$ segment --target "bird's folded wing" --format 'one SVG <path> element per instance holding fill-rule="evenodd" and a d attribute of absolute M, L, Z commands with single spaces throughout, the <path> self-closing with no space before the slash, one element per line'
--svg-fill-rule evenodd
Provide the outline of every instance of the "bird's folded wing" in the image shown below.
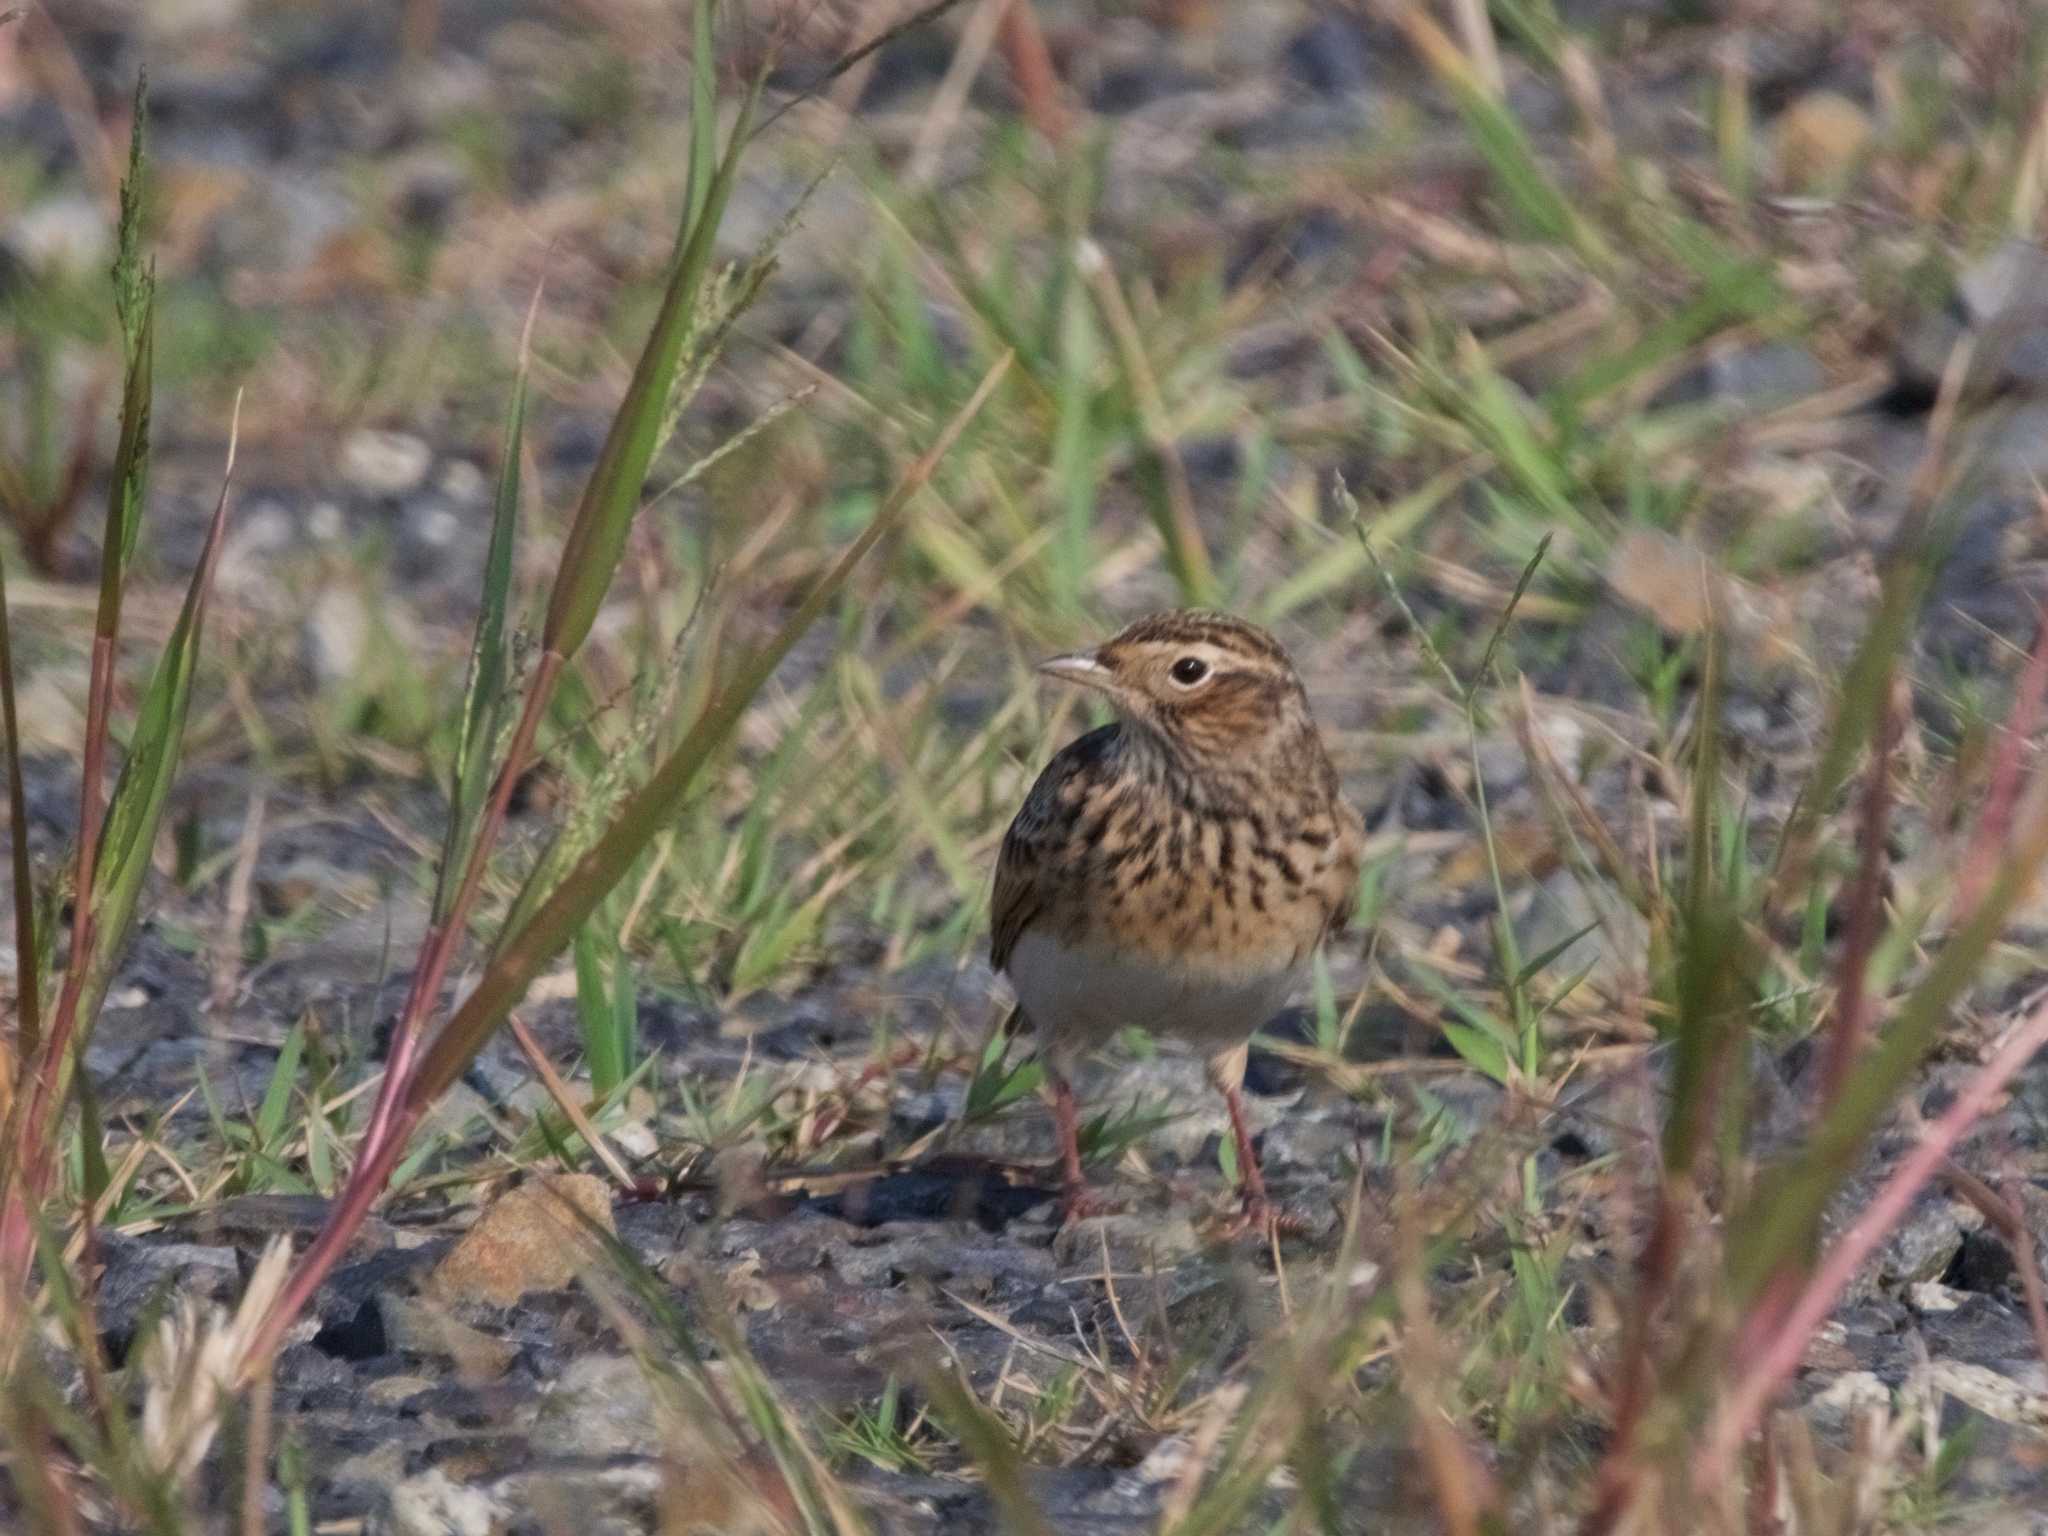
<path fill-rule="evenodd" d="M 1356 810 L 1340 798 L 1336 801 L 1337 833 L 1326 855 L 1327 872 L 1335 896 L 1323 936 L 1326 940 L 1347 930 L 1355 918 L 1364 838 L 1364 825 Z"/>
<path fill-rule="evenodd" d="M 1039 776 L 1005 836 L 998 859 L 992 905 L 991 962 L 997 971 L 1005 971 L 1017 940 L 1044 911 L 1067 852 L 1072 807 L 1091 774 L 1101 770 L 1118 747 L 1120 728 L 1113 724 L 1096 728 L 1070 743 L 1051 759 Z"/>
<path fill-rule="evenodd" d="M 1043 867 L 1043 851 L 1032 846 L 1030 838 L 1020 833 L 1020 826 L 1013 826 L 1004 838 L 995 875 L 991 923 L 991 962 L 996 970 L 1005 971 L 1015 944 L 1041 910 L 1043 897 L 1040 873 Z"/>

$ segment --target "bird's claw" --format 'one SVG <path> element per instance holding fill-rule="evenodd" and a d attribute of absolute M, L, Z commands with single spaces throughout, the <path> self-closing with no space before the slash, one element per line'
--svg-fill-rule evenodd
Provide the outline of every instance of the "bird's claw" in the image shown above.
<path fill-rule="evenodd" d="M 1062 1226 L 1069 1226 L 1089 1218 L 1121 1214 L 1124 1209 L 1122 1203 L 1086 1186 L 1069 1186 L 1063 1193 L 1061 1203 Z"/>
<path fill-rule="evenodd" d="M 1275 1204 L 1263 1198 L 1246 1197 L 1238 1212 L 1224 1223 L 1222 1233 L 1226 1239 L 1234 1240 L 1250 1234 L 1257 1234 L 1262 1241 L 1270 1242 L 1277 1237 L 1305 1235 L 1309 1229 L 1309 1221 L 1300 1213 Z"/>

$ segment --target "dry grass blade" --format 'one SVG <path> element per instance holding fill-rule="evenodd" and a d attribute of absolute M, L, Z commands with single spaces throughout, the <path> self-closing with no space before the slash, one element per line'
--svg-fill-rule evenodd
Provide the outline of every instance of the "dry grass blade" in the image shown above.
<path fill-rule="evenodd" d="M 507 1017 L 507 1027 L 554 1102 L 620 1188 L 628 1192 L 636 1190 L 637 1184 L 591 1121 L 539 1042 L 514 1012 Z"/>
<path fill-rule="evenodd" d="M 1404 1327 L 1400 1364 L 1402 1389 L 1409 1399 L 1420 1455 L 1446 1529 L 1454 1536 L 1475 1536 L 1498 1527 L 1502 1514 L 1499 1490 L 1445 1412 L 1442 1382 L 1448 1356 L 1431 1313 L 1416 1203 L 1411 1197 L 1400 1202 L 1398 1267 L 1394 1282 Z"/>
<path fill-rule="evenodd" d="M 980 1471 L 1006 1531 L 1012 1536 L 1056 1536 L 1038 1509 L 1025 1484 L 1021 1460 L 1004 1424 L 979 1403 L 953 1372 L 934 1365 L 921 1378 L 927 1398 Z"/>
<path fill-rule="evenodd" d="M 960 4 L 963 0 L 934 0 L 917 11 L 888 26 L 871 38 L 840 56 L 814 78 L 807 82 L 803 89 L 763 117 L 754 131 L 756 135 L 764 133 L 792 109 L 817 96 L 837 79 L 896 40 L 937 20 Z"/>
<path fill-rule="evenodd" d="M 1410 0 L 1397 0 L 1384 6 L 1424 63 L 1455 98 L 1473 139 L 1492 170 L 1498 185 L 1521 219 L 1536 233 L 1572 247 L 1595 271 L 1611 267 L 1613 259 L 1606 242 L 1588 220 L 1582 218 L 1537 158 L 1524 126 L 1507 108 L 1484 65 L 1461 50 L 1422 6 Z"/>

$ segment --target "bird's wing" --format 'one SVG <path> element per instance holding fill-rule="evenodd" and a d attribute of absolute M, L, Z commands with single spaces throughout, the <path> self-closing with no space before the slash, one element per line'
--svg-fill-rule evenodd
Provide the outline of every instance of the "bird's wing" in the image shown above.
<path fill-rule="evenodd" d="M 991 962 L 996 970 L 1005 971 L 1014 946 L 1041 909 L 1042 899 L 1038 870 L 1040 863 L 1029 839 L 1021 836 L 1014 823 L 1003 841 L 996 869 L 991 920 Z"/>
<path fill-rule="evenodd" d="M 1364 823 L 1357 811 L 1339 795 L 1335 802 L 1337 833 L 1332 846 L 1330 863 L 1334 901 L 1324 932 L 1325 939 L 1348 930 L 1355 916 L 1364 839 Z"/>
<path fill-rule="evenodd" d="M 1069 831 L 1071 791 L 1077 778 L 1094 769 L 1117 742 L 1118 726 L 1106 725 L 1086 734 L 1057 753 L 1040 775 L 1005 835 L 997 861 L 992 905 L 991 962 L 998 971 L 1006 970 L 1016 942 L 1046 908 Z"/>

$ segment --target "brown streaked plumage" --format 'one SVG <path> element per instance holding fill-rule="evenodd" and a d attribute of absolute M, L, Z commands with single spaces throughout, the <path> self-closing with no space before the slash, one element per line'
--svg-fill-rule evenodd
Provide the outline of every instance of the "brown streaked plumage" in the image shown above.
<path fill-rule="evenodd" d="M 1242 1170 L 1247 1215 L 1270 1221 L 1266 1191 L 1245 1123 L 1240 1092 L 1250 1035 L 1287 1001 L 1319 943 L 1349 919 L 1360 861 L 1363 823 L 1344 799 L 1296 672 L 1280 644 L 1259 627 L 1221 613 L 1187 610 L 1142 618 L 1094 650 L 1051 659 L 1040 670 L 1106 694 L 1120 718 L 1063 748 L 1041 774 L 1004 839 L 995 880 L 991 959 L 1017 987 L 1020 1011 L 1041 1036 L 1059 1124 L 1068 1213 L 1085 1208 L 1071 1076 L 1077 1058 L 1126 1024 L 1189 1041 L 1208 1053 L 1211 1077 L 1226 1098 Z"/>

